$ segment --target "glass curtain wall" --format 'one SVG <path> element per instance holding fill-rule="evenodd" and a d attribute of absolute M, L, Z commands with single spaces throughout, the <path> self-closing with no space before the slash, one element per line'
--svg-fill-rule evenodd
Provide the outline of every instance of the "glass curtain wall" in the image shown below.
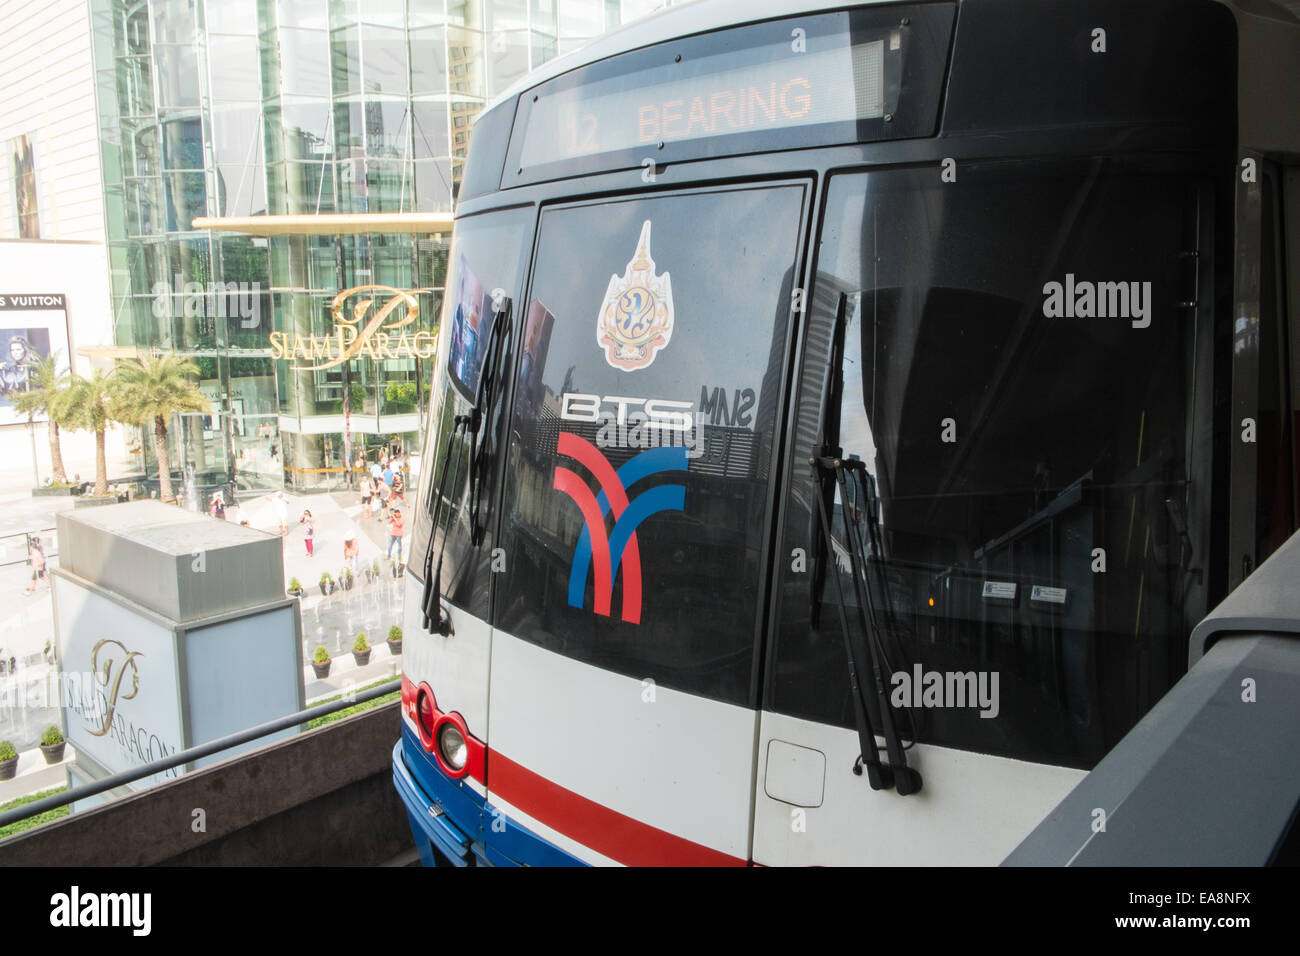
<path fill-rule="evenodd" d="M 201 390 L 213 400 L 210 413 L 181 416 L 169 439 L 175 479 L 198 490 L 227 483 L 246 490 L 332 488 L 348 481 L 344 456 L 376 458 L 396 446 L 415 452 L 429 377 L 428 359 L 359 357 L 328 368 L 295 367 L 323 363 L 272 357 L 271 333 L 322 338 L 334 332 L 331 302 L 340 291 L 371 284 L 411 291 L 419 304 L 418 329 L 433 332 L 441 306 L 447 259 L 446 237 L 404 234 L 251 237 L 192 229 L 195 216 L 452 211 L 459 186 L 473 123 L 485 103 L 532 69 L 620 24 L 668 5 L 664 0 L 91 0 L 116 345 L 183 354 L 196 362 Z M 157 476 L 152 434 L 140 435 L 140 470 Z"/>

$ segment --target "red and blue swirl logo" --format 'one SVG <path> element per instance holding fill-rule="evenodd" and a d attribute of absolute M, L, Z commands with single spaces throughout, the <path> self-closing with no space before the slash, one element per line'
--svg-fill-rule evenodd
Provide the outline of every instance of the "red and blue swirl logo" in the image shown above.
<path fill-rule="evenodd" d="M 582 465 L 596 480 L 599 490 L 594 493 L 587 480 L 571 469 L 559 465 L 555 469 L 553 487 L 569 496 L 581 511 L 585 525 L 576 546 L 569 579 L 567 603 L 576 608 L 584 607 L 588 575 L 594 574 L 594 612 L 609 617 L 614 582 L 621 574 L 622 588 L 621 620 L 639 625 L 642 607 L 641 560 L 636 532 L 641 523 L 658 512 L 684 509 L 685 486 L 681 484 L 659 484 L 630 499 L 629 489 L 651 475 L 674 471 L 688 471 L 687 448 L 678 446 L 653 448 L 636 455 L 616 471 L 601 451 L 576 433 L 560 432 L 556 452 Z M 606 527 L 612 513 L 612 526 Z"/>

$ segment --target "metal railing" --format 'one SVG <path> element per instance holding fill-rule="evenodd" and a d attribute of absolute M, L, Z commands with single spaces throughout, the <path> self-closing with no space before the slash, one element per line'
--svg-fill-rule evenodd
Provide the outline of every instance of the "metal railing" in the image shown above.
<path fill-rule="evenodd" d="M 78 800 L 98 795 L 112 789 L 289 728 L 401 690 L 401 679 L 395 680 L 331 702 L 288 715 L 183 751 L 132 770 L 111 775 L 91 784 L 66 790 L 0 814 L 0 828 L 44 812 L 65 806 Z"/>
<path fill-rule="evenodd" d="M 38 536 L 47 559 L 58 556 L 58 544 L 56 528 L 50 527 L 29 531 L 0 535 L 0 567 L 5 567 L 28 563 L 28 541 L 32 535 Z M 11 555 L 18 556 L 11 559 Z"/>

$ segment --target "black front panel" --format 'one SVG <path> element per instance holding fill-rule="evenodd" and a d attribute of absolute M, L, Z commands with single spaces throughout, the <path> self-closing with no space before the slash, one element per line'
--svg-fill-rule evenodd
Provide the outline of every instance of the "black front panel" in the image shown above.
<path fill-rule="evenodd" d="M 1209 0 L 1089 0 L 1085 2 L 1046 2 L 1042 0 L 963 0 L 958 18 L 942 125 L 944 135 L 981 131 L 1109 125 L 1126 126 L 1176 125 L 1186 128 L 1199 142 L 1232 140 L 1236 124 L 1236 24 L 1225 5 Z"/>
<path fill-rule="evenodd" d="M 540 221 L 533 282 L 525 308 L 501 535 L 506 564 L 497 592 L 496 625 L 506 632 L 593 665 L 738 704 L 750 700 L 761 598 L 773 446 L 780 422 L 782 375 L 805 188 L 798 185 L 681 194 L 545 209 Z"/>
<path fill-rule="evenodd" d="M 1201 571 L 1208 560 L 1210 450 L 1195 393 L 1213 384 L 1204 356 L 1209 312 L 1193 307 L 1198 216 L 1207 216 L 1196 181 L 1184 174 L 1142 174 L 1110 163 L 1063 162 L 967 165 L 957 184 L 944 184 L 929 171 L 892 170 L 834 177 L 829 187 L 799 399 L 782 555 L 805 547 L 813 560 L 777 569 L 784 579 L 769 702 L 779 712 L 852 727 L 847 667 L 837 603 L 855 614 L 843 522 L 879 525 L 870 599 L 891 616 L 885 677 L 902 725 L 925 742 L 1076 766 L 1093 764 L 1166 691 L 1182 670 L 1190 628 L 1205 610 Z M 848 501 L 827 497 L 836 540 L 821 552 L 828 571 L 818 583 L 813 484 L 806 462 L 829 413 L 832 444 L 862 459 L 874 486 Z M 839 309 L 846 319 L 843 398 L 836 409 L 824 408 L 827 343 Z M 963 691 L 982 699 L 952 700 L 957 678 Z M 950 696 L 936 695 L 933 674 L 940 675 Z M 1210 250 L 1202 249 L 1201 268 L 1211 269 Z"/>

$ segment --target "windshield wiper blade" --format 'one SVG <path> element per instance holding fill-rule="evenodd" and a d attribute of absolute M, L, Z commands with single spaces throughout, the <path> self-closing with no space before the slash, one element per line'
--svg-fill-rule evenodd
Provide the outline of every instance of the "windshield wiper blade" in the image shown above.
<path fill-rule="evenodd" d="M 839 436 L 843 387 L 843 364 L 847 318 L 848 294 L 840 293 L 831 332 L 831 341 L 824 377 L 822 395 L 820 442 L 813 454 L 820 458 L 837 458 L 843 453 L 839 447 L 829 445 L 830 436 Z M 829 530 L 822 528 L 824 534 L 818 533 L 817 516 L 813 515 L 810 538 L 812 543 L 811 552 L 810 624 L 814 629 L 820 626 L 821 598 L 829 555 L 833 555 L 833 543 L 829 536 Z M 833 484 L 815 467 L 813 473 L 813 494 L 818 498 L 818 507 L 825 511 L 833 500 Z"/>
<path fill-rule="evenodd" d="M 498 301 L 494 312 L 473 407 L 470 412 L 471 420 L 468 429 L 471 435 L 469 473 L 470 492 L 469 501 L 471 544 L 477 547 L 486 535 L 486 525 L 480 522 L 481 501 L 487 480 L 485 470 L 491 459 L 491 454 L 484 454 L 486 437 L 496 433 L 493 411 L 501 388 L 504 372 L 499 366 L 504 348 L 511 309 L 511 298 L 502 296 Z"/>
<path fill-rule="evenodd" d="M 908 767 L 905 753 L 890 704 L 885 649 L 879 636 L 892 626 L 892 610 L 887 605 L 878 616 L 871 588 L 869 562 L 861 531 L 849 513 L 846 474 L 852 474 L 866 504 L 866 494 L 862 476 L 865 472 L 865 464 L 859 460 L 836 459 L 832 463 L 843 509 L 846 538 L 855 592 L 858 600 L 858 616 L 871 660 L 872 674 L 887 752 L 898 792 L 903 796 L 918 792 L 922 789 L 922 778 L 914 768 Z M 874 518 L 867 514 L 875 553 L 879 557 L 880 543 L 873 526 Z"/>
<path fill-rule="evenodd" d="M 468 490 L 471 546 L 481 543 L 485 529 L 479 527 L 479 513 L 484 477 L 482 473 L 485 460 L 479 437 L 485 418 L 490 419 L 502 373 L 498 366 L 512 300 L 505 296 L 498 304 L 493 316 L 473 406 L 464 414 L 456 415 L 444 454 L 442 475 L 434 491 L 436 495 L 429 541 L 424 563 L 425 584 L 422 596 L 423 626 L 444 636 L 450 634 L 450 622 L 441 605 L 441 572 L 451 527 L 444 528 L 436 562 L 434 558 L 434 537 L 437 533 L 445 496 L 446 479 L 455 454 L 455 467 L 452 488 L 457 486 L 463 441 L 456 441 L 462 435 L 469 436 Z"/>
<path fill-rule="evenodd" d="M 895 784 L 894 776 L 891 768 L 881 763 L 874 733 L 864 699 L 864 690 L 861 686 L 852 638 L 845 609 L 846 604 L 839 572 L 837 568 L 832 571 L 838 594 L 837 607 L 846 654 L 849 682 L 860 751 L 852 769 L 859 776 L 866 766 L 869 785 L 876 791 L 893 788 Z M 826 459 L 815 457 L 810 459 L 816 491 L 817 507 L 822 536 L 828 553 L 833 555 L 834 549 L 831 524 L 827 514 L 827 507 L 821 491 L 823 463 Z"/>

